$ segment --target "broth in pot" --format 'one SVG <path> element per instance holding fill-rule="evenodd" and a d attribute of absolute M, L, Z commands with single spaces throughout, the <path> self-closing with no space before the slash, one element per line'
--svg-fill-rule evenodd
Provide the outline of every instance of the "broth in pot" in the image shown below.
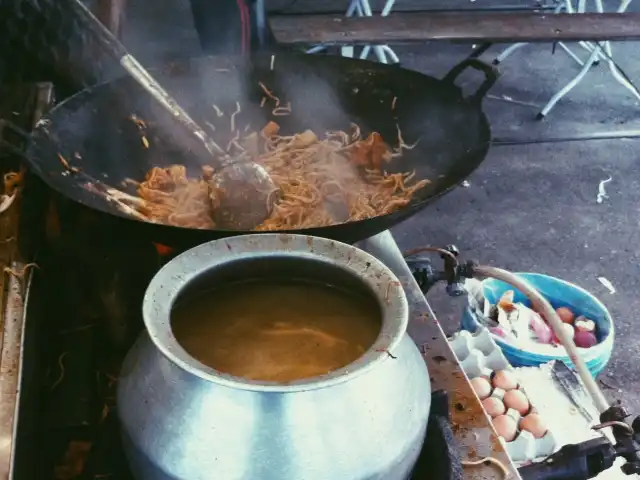
<path fill-rule="evenodd" d="M 381 309 L 374 297 L 341 289 L 321 283 L 301 280 L 290 281 L 262 279 L 246 282 L 228 284 L 178 302 L 172 312 L 172 330 L 177 340 L 188 353 L 202 363 L 223 373 L 256 381 L 285 383 L 326 374 L 354 362 L 366 352 L 376 340 L 381 328 Z"/>
<path fill-rule="evenodd" d="M 403 283 L 382 261 L 352 245 L 309 235 L 263 233 L 233 236 L 200 245 L 171 259 L 155 274 L 145 294 L 142 310 L 145 329 L 125 360 L 118 381 L 117 409 L 125 451 L 135 478 L 142 480 L 170 479 L 300 480 L 366 479 L 405 480 L 410 477 L 425 440 L 431 404 L 431 381 L 423 355 L 407 333 L 410 311 Z"/>

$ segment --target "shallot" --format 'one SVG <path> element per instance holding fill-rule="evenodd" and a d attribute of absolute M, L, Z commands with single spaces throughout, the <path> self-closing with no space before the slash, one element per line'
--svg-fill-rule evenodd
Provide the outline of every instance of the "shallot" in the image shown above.
<path fill-rule="evenodd" d="M 576 331 L 574 338 L 574 342 L 578 348 L 589 348 L 597 344 L 597 339 L 593 332 L 585 331 Z"/>
<path fill-rule="evenodd" d="M 485 322 L 491 334 L 517 344 L 520 348 L 527 349 L 526 344 L 532 342 L 553 347 L 562 346 L 562 342 L 556 334 L 543 313 L 535 310 L 519 302 L 515 303 L 515 290 L 507 290 L 500 297 L 495 306 L 485 301 L 485 315 L 489 309 L 491 322 Z M 554 310 L 561 320 L 563 333 L 574 341 L 579 348 L 588 348 L 598 343 L 598 324 L 594 321 L 575 311 L 573 306 L 560 306 Z M 514 387 L 505 385 L 495 382 L 493 375 L 492 380 L 493 387 L 507 391 Z M 495 390 L 491 394 L 496 397 Z"/>

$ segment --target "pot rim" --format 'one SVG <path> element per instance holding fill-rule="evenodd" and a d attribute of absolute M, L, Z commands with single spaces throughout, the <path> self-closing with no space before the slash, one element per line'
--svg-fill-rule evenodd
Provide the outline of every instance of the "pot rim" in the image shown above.
<path fill-rule="evenodd" d="M 409 310 L 406 295 L 401 283 L 392 271 L 378 259 L 354 246 L 324 238 L 295 234 L 269 234 L 265 233 L 236 236 L 208 242 L 188 250 L 171 260 L 158 271 L 147 288 L 143 302 L 143 318 L 147 333 L 155 346 L 169 361 L 183 370 L 204 380 L 232 388 L 251 391 L 289 393 L 328 387 L 344 382 L 362 374 L 383 362 L 396 360 L 392 353 L 407 332 Z M 280 383 L 249 380 L 222 373 L 196 360 L 181 346 L 173 334 L 171 326 L 171 311 L 179 294 L 190 282 L 213 268 L 239 259 L 268 257 L 274 254 L 329 263 L 356 275 L 371 291 L 378 300 L 382 311 L 381 329 L 375 342 L 361 357 L 348 365 L 324 375 L 287 383 Z"/>

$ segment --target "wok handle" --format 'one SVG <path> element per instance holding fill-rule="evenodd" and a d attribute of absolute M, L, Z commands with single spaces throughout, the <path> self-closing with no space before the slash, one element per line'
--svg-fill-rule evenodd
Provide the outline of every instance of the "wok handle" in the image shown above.
<path fill-rule="evenodd" d="M 470 96 L 471 102 L 481 103 L 485 96 L 498 80 L 500 74 L 497 68 L 478 59 L 474 58 L 467 58 L 452 68 L 445 76 L 443 80 L 447 82 L 454 83 L 459 76 L 468 68 L 472 68 L 481 72 L 485 75 L 485 79 L 475 93 Z"/>
<path fill-rule="evenodd" d="M 17 147 L 13 144 L 3 138 L 5 136 L 0 134 L 0 148 L 5 149 L 20 158 L 29 165 L 32 170 L 38 172 L 41 170 L 37 162 L 32 162 L 23 149 Z M 4 119 L 0 119 L 0 132 L 7 130 L 18 136 L 29 146 L 33 144 L 33 137 L 29 132 L 19 127 L 15 124 Z"/>
<path fill-rule="evenodd" d="M 30 144 L 32 139 L 31 134 L 27 131 L 18 126 L 14 123 L 10 121 L 0 118 L 0 132 L 3 132 L 5 130 L 9 131 L 18 136 L 26 143 Z M 4 141 L 5 144 L 10 145 L 10 142 Z M 4 137 L 0 134 L 0 138 Z M 17 147 L 13 147 L 14 149 Z"/>
<path fill-rule="evenodd" d="M 1 149 L 5 149 L 13 155 L 15 155 L 19 157 L 24 161 L 28 161 L 29 159 L 28 158 L 23 151 L 16 147 L 12 144 L 4 139 L 0 139 L 0 147 Z"/>

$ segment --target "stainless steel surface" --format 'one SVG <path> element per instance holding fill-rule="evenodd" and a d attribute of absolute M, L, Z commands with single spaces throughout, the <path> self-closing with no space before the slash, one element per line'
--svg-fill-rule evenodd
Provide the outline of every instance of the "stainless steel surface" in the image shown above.
<path fill-rule="evenodd" d="M 445 335 L 430 306 L 415 280 L 390 232 L 386 231 L 363 242 L 359 246 L 380 260 L 391 269 L 401 282 L 406 293 L 410 310 L 408 332 L 414 342 L 420 346 L 431 377 L 432 390 L 442 389 L 448 392 L 453 430 L 463 460 L 476 460 L 486 457 L 492 457 L 500 461 L 508 470 L 510 479 L 517 479 L 521 478 L 499 439 L 469 382 L 449 344 Z M 465 469 L 465 478 L 472 480 L 504 478 L 502 474 L 495 466 L 483 464 Z"/>
<path fill-rule="evenodd" d="M 26 260 L 22 258 L 18 249 L 18 241 L 20 237 L 20 226 L 23 188 L 19 187 L 16 199 L 7 210 L 0 213 L 0 480 L 9 480 L 12 475 L 17 426 L 17 413 L 20 400 L 20 390 L 23 362 L 23 333 L 25 326 L 25 305 L 31 278 L 31 269 L 26 267 Z M 32 126 L 37 122 L 52 99 L 52 85 L 43 82 L 34 88 L 34 98 L 27 101 L 29 106 L 22 106 L 26 111 L 18 111 L 11 120 Z M 0 177 L 13 170 L 0 161 Z"/>
<path fill-rule="evenodd" d="M 594 423 L 596 416 L 591 413 L 586 406 L 590 406 L 591 400 L 587 396 L 574 371 L 567 366 L 563 361 L 554 361 L 551 371 L 551 377 L 558 388 L 563 392 L 573 405 L 582 415 L 586 421 L 590 424 Z"/>
<path fill-rule="evenodd" d="M 18 403 L 21 351 L 21 342 L 23 326 L 24 301 L 23 296 L 22 282 L 12 274 L 8 274 L 6 301 L 4 306 L 0 358 L 0 478 L 5 479 L 10 478 L 10 473 L 11 464 L 10 460 L 13 448 L 13 440 L 16 423 L 16 408 Z M 20 269 L 21 265 L 17 262 L 12 262 L 9 268 Z"/>
<path fill-rule="evenodd" d="M 299 235 L 264 234 L 234 237 L 204 244 L 178 256 L 158 272 L 148 288 L 142 307 L 146 331 L 127 356 L 121 374 L 117 400 L 126 451 L 135 475 L 141 479 L 273 479 L 281 480 L 374 479 L 407 479 L 419 454 L 424 439 L 431 392 L 428 371 L 419 351 L 406 333 L 408 317 L 407 301 L 401 283 L 384 264 L 361 250 L 334 241 Z M 190 289 L 205 288 L 213 280 L 288 273 L 299 277 L 324 278 L 370 291 L 383 309 L 381 334 L 367 353 L 353 364 L 324 376 L 283 385 L 247 381 L 219 373 L 190 357 L 177 342 L 170 329 L 170 308 L 177 297 Z"/>
<path fill-rule="evenodd" d="M 15 368 L 15 363 L 19 358 L 19 353 L 16 355 L 11 346 L 7 347 L 6 343 L 11 341 L 15 334 L 6 331 L 15 320 L 13 313 L 7 311 L 9 306 L 16 302 L 13 298 L 17 292 L 15 290 L 15 283 L 5 274 L 4 269 L 11 266 L 14 253 L 11 236 L 16 233 L 18 202 L 14 202 L 12 206 L 0 214 L 0 270 L 0 322 L 0 479 L 8 479 L 10 460 L 12 449 L 13 427 L 17 402 L 17 385 L 18 373 Z M 18 302 L 21 302 L 21 298 L 17 296 Z"/>

